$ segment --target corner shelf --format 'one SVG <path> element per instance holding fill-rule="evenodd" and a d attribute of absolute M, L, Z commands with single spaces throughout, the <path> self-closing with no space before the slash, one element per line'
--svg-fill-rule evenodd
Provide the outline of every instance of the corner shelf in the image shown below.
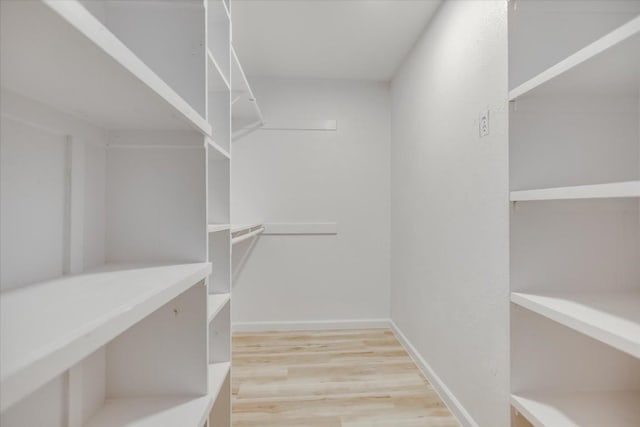
<path fill-rule="evenodd" d="M 42 2 L 2 2 L 3 15 L 12 16 L 11 20 L 2 20 L 2 44 L 3 64 L 2 87 L 71 113 L 92 123 L 108 129 L 145 129 L 149 130 L 194 129 L 206 135 L 211 134 L 211 127 L 206 120 L 127 47 L 78 1 L 62 1 L 49 0 Z"/>
<path fill-rule="evenodd" d="M 511 400 L 512 406 L 521 413 L 536 427 L 636 427 L 640 416 L 640 391 L 602 391 L 598 392 L 536 392 L 512 395 Z"/>
<path fill-rule="evenodd" d="M 91 272 L 52 280 L 4 292 L 0 296 L 0 340 L 3 344 L 0 349 L 2 409 L 17 401 L 118 335 L 206 277 L 212 271 L 209 263 L 154 266 L 131 266 L 109 265 Z"/>
<path fill-rule="evenodd" d="M 511 293 L 511 302 L 536 313 L 627 353 L 640 359 L 640 291 L 628 291 L 611 293 L 565 293 L 541 294 Z"/>
<path fill-rule="evenodd" d="M 589 92 L 595 90 L 599 92 L 626 92 L 638 88 L 640 79 L 640 17 L 639 16 L 573 54 L 515 88 L 509 92 L 509 100 L 513 101 L 525 95 L 529 95 L 541 90 L 559 92 Z"/>
<path fill-rule="evenodd" d="M 562 187 L 513 191 L 509 194 L 511 202 L 518 201 L 566 200 L 575 199 L 591 199 L 614 198 L 631 198 L 640 197 L 640 181 L 630 181 L 624 182 L 590 185 Z"/>

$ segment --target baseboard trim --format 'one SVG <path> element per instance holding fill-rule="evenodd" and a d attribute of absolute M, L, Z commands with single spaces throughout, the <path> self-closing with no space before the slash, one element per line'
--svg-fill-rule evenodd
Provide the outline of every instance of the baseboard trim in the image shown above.
<path fill-rule="evenodd" d="M 390 328 L 390 319 L 382 319 L 363 319 L 343 320 L 309 321 L 292 321 L 244 322 L 234 323 L 232 326 L 232 331 L 237 332 L 278 331 L 312 330 L 335 329 L 359 329 Z"/>
<path fill-rule="evenodd" d="M 430 366 L 404 334 L 398 327 L 393 320 L 389 320 L 389 324 L 394 334 L 411 357 L 418 368 L 432 385 L 442 401 L 443 401 L 462 426 L 467 427 L 479 427 L 470 415 L 451 391 L 438 376 Z"/>

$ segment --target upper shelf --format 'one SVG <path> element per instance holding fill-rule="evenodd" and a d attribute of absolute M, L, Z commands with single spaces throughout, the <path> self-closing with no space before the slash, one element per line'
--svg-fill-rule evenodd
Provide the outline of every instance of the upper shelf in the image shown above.
<path fill-rule="evenodd" d="M 207 276 L 212 269 L 209 263 L 184 264 L 146 267 L 109 265 L 91 272 L 52 280 L 0 293 L 0 375 L 1 411 L 9 406 L 103 345 Z"/>
<path fill-rule="evenodd" d="M 509 99 L 513 101 L 520 97 L 533 94 L 560 93 L 565 94 L 588 93 L 613 94 L 637 94 L 640 87 L 640 15 L 632 20 L 520 85 L 509 92 Z"/>
<path fill-rule="evenodd" d="M 514 303 L 595 339 L 634 356 L 640 359 L 640 291 L 626 291 L 628 292 L 552 294 L 538 294 L 512 293 L 511 299 Z"/>
<path fill-rule="evenodd" d="M 64 1 L 47 0 L 30 2 L 17 1 L 1 2 L 0 48 L 2 52 L 0 76 L 2 88 L 11 90 L 76 116 L 106 129 L 147 129 L 151 130 L 194 129 L 209 136 L 211 127 L 206 120 L 98 20 L 77 1 Z"/>
<path fill-rule="evenodd" d="M 231 79 L 232 101 L 232 115 L 233 133 L 237 134 L 243 130 L 249 128 L 258 127 L 264 123 L 262 113 L 251 88 L 234 49 L 232 46 L 231 50 L 232 74 Z"/>
<path fill-rule="evenodd" d="M 625 182 L 589 185 L 551 188 L 514 191 L 510 192 L 510 201 L 530 201 L 553 200 L 586 199 L 619 198 L 625 198 L 640 197 L 640 181 L 630 181 Z"/>

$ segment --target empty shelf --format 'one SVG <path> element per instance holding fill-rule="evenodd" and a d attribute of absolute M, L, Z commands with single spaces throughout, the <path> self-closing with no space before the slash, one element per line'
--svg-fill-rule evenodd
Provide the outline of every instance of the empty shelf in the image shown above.
<path fill-rule="evenodd" d="M 127 266 L 109 265 L 94 271 L 78 275 L 64 277 L 0 293 L 0 380 L 3 410 L 74 364 L 203 279 L 211 272 L 211 265 L 207 263 L 188 264 L 157 266 Z"/>
<path fill-rule="evenodd" d="M 253 223 L 251 224 L 235 224 L 231 226 L 231 232 L 234 234 L 252 230 L 252 229 L 262 227 L 262 223 Z"/>
<path fill-rule="evenodd" d="M 514 100 L 522 96 L 534 93 L 619 93 L 623 94 L 632 93 L 637 93 L 640 82 L 640 17 L 637 17 L 541 73 L 510 91 L 509 98 Z"/>
<path fill-rule="evenodd" d="M 511 298 L 512 302 L 559 323 L 634 356 L 640 359 L 640 291 L 625 291 L 627 292 L 595 293 L 538 294 L 512 293 Z"/>
<path fill-rule="evenodd" d="M 209 365 L 208 372 L 209 392 L 206 396 L 198 397 L 160 397 L 138 398 L 126 398 L 108 399 L 100 410 L 88 422 L 84 427 L 145 427 L 172 426 L 199 427 L 203 425 L 214 403 L 229 372 L 230 363 L 216 363 Z"/>
<path fill-rule="evenodd" d="M 640 391 L 607 391 L 603 392 L 537 392 L 511 396 L 512 406 L 516 409 L 530 422 L 536 427 L 637 427 L 640 423 Z"/>
<path fill-rule="evenodd" d="M 209 233 L 213 233 L 221 231 L 230 230 L 230 225 L 228 224 L 209 224 L 207 228 L 208 232 Z"/>
<path fill-rule="evenodd" d="M 2 87 L 74 115 L 106 129 L 144 129 L 148 130 L 195 129 L 205 134 L 211 134 L 211 127 L 204 118 L 77 1 L 15 2 L 2 2 L 1 44 L 2 60 Z"/>
<path fill-rule="evenodd" d="M 207 307 L 208 311 L 208 321 L 211 322 L 230 300 L 230 294 L 226 293 L 220 294 L 212 294 L 208 295 Z"/>
<path fill-rule="evenodd" d="M 538 189 L 514 191 L 510 193 L 510 201 L 530 201 L 553 200 L 586 199 L 611 198 L 625 198 L 640 197 L 640 181 L 630 181 L 625 182 L 602 184 Z"/>

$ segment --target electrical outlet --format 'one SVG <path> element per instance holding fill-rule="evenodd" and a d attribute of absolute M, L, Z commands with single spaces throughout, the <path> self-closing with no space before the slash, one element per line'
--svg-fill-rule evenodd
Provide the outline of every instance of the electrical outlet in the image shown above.
<path fill-rule="evenodd" d="M 489 110 L 486 110 L 486 111 L 480 114 L 479 121 L 479 135 L 481 138 L 489 135 L 489 128 L 490 130 L 489 123 Z"/>

